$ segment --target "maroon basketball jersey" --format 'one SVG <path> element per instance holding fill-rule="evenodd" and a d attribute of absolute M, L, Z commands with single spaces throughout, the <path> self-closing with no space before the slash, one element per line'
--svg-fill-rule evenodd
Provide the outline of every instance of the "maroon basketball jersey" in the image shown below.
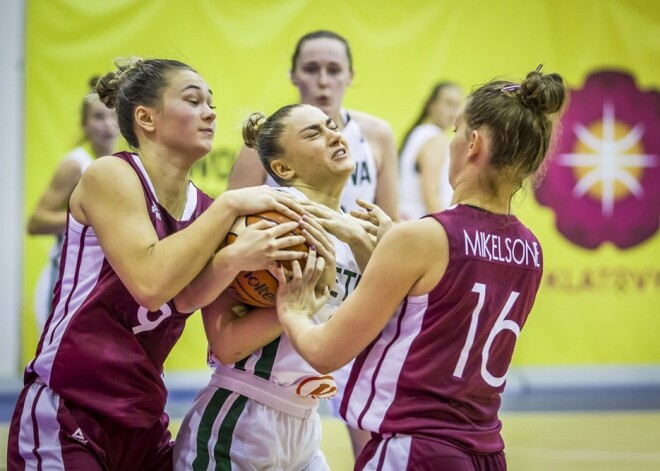
<path fill-rule="evenodd" d="M 488 453 L 503 450 L 498 413 L 500 399 L 517 337 L 532 308 L 542 275 L 542 253 L 537 239 L 516 217 L 489 213 L 462 204 L 431 216 L 442 224 L 448 236 L 450 257 L 444 276 L 427 295 L 406 297 L 380 335 L 356 360 L 345 393 L 340 412 L 350 425 L 385 435 L 405 434 L 447 441 L 470 451 Z"/>
<path fill-rule="evenodd" d="M 159 419 L 165 407 L 166 391 L 161 375 L 164 361 L 182 333 L 187 315 L 177 312 L 172 301 L 166 302 L 157 312 L 150 312 L 136 302 L 107 261 L 91 226 L 78 223 L 69 212 L 65 239 L 60 266 L 60 277 L 55 289 L 53 309 L 40 340 L 36 356 L 27 366 L 25 374 L 26 383 L 39 379 L 65 399 L 91 411 L 111 418 L 128 427 L 148 427 Z M 126 161 L 139 176 L 152 223 L 160 240 L 190 225 L 214 200 L 189 183 L 186 206 L 180 222 L 175 220 L 158 202 L 149 178 L 137 155 L 119 152 L 115 157 Z"/>

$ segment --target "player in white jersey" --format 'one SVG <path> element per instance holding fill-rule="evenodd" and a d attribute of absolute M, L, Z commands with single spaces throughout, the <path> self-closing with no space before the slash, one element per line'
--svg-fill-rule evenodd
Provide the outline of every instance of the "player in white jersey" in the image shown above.
<path fill-rule="evenodd" d="M 353 67 L 350 47 L 345 38 L 331 31 L 319 30 L 307 34 L 298 39 L 292 59 L 290 73 L 291 81 L 299 89 L 300 103 L 313 105 L 321 109 L 338 124 L 350 147 L 351 154 L 356 164 L 354 171 L 346 183 L 345 192 L 342 196 L 342 208 L 346 211 L 360 209 L 355 202 L 357 198 L 379 205 L 395 221 L 398 217 L 397 174 L 398 173 L 395 140 L 390 127 L 384 120 L 363 112 L 342 109 L 343 94 L 351 84 L 353 76 Z M 228 181 L 228 189 L 263 184 L 269 176 L 260 164 L 257 152 L 244 146 L 238 153 Z"/>
<path fill-rule="evenodd" d="M 345 92 L 352 82 L 354 72 L 350 46 L 345 38 L 332 31 L 320 30 L 305 34 L 298 41 L 291 59 L 290 74 L 291 83 L 298 88 L 301 103 L 318 107 L 338 125 L 349 144 L 349 151 L 357 165 L 346 184 L 341 198 L 342 208 L 346 211 L 357 209 L 356 198 L 376 204 L 395 221 L 399 219 L 398 170 L 395 140 L 390 125 L 382 119 L 361 111 L 343 109 L 342 105 Z M 259 157 L 255 151 L 245 146 L 239 151 L 229 176 L 227 188 L 231 189 L 263 184 L 269 176 L 259 161 Z M 349 429 L 355 456 L 369 437 L 361 431 Z"/>
<path fill-rule="evenodd" d="M 68 201 L 75 187 L 88 165 L 98 157 L 111 154 L 114 149 L 119 133 L 115 113 L 100 102 L 93 88 L 98 77 L 92 77 L 89 84 L 92 90 L 84 97 L 81 108 L 81 125 L 83 132 L 83 140 L 80 145 L 64 156 L 53 175 L 51 180 L 38 202 L 28 221 L 27 230 L 30 235 L 53 235 L 57 238 L 50 251 L 48 263 L 44 268 L 35 287 L 34 306 L 39 332 L 43 329 L 47 317 L 50 312 L 54 286 L 59 274 L 60 255 L 63 242 Z"/>
<path fill-rule="evenodd" d="M 226 291 L 211 305 L 203 309 L 204 322 L 215 369 L 209 384 L 197 397 L 182 423 L 175 445 L 175 466 L 176 470 L 197 469 L 328 469 L 320 448 L 320 420 L 317 412 L 318 398 L 331 398 L 338 392 L 332 375 L 321 375 L 297 354 L 281 331 L 274 308 L 254 308 L 245 313 L 246 307 Z M 330 275 L 332 287 L 322 280 L 329 294 L 329 301 L 314 318 L 314 322 L 323 323 L 357 285 L 361 271 L 373 250 L 374 242 L 359 221 L 341 211 L 339 198 L 342 189 L 354 166 L 346 143 L 334 122 L 318 108 L 306 105 L 292 105 L 281 108 L 268 119 L 261 113 L 254 113 L 243 127 L 246 145 L 257 148 L 264 165 L 283 190 L 300 199 L 310 212 L 320 214 L 321 223 L 334 233 L 326 238 L 324 228 L 306 215 L 301 223 L 304 231 L 314 233 L 314 239 L 323 244 L 314 251 L 328 260 L 323 279 Z"/>
<path fill-rule="evenodd" d="M 400 149 L 399 200 L 400 213 L 402 220 L 416 219 L 425 215 L 437 212 L 449 206 L 453 192 L 448 180 L 449 162 L 449 147 L 445 132 L 452 124 L 462 100 L 462 92 L 458 86 L 450 82 L 441 82 L 435 85 L 429 97 L 424 104 L 421 114 L 405 136 Z"/>
<path fill-rule="evenodd" d="M 450 150 L 450 182 L 454 190 L 453 207 L 420 219 L 397 224 L 380 239 L 358 286 L 327 322 L 318 326 L 307 319 L 325 303 L 325 297 L 316 290 L 317 277 L 293 262 L 293 277 L 278 269 L 277 317 L 294 346 L 320 373 L 332 371 L 357 356 L 340 411 L 350 424 L 373 433 L 356 462 L 355 470 L 409 471 L 442 469 L 448 471 L 506 470 L 506 462 L 498 412 L 516 342 L 530 313 L 541 282 L 543 259 L 541 247 L 535 235 L 510 212 L 512 197 L 543 163 L 551 142 L 555 120 L 566 103 L 568 91 L 560 74 L 542 74 L 539 67 L 521 82 L 491 81 L 472 92 L 455 119 L 456 131 Z M 378 210 L 370 211 L 383 218 Z"/>

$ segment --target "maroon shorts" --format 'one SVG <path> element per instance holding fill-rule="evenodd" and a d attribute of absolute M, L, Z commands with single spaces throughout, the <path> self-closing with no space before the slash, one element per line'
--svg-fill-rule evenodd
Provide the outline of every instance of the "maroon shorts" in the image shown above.
<path fill-rule="evenodd" d="M 375 469 L 381 471 L 405 470 L 424 471 L 505 471 L 507 468 L 504 451 L 487 454 L 471 453 L 446 442 L 401 435 L 387 438 L 375 436 L 369 441 L 356 461 L 354 470 L 361 470 L 369 465 L 370 469 Z"/>
<path fill-rule="evenodd" d="M 105 471 L 134 469 L 147 470 L 172 470 L 172 442 L 168 428 L 169 418 L 164 412 L 161 419 L 149 428 L 131 428 L 79 408 L 63 399 L 42 383 L 32 383 L 24 387 L 19 396 L 10 426 L 7 454 L 8 469 L 15 470 L 32 469 L 101 470 Z"/>

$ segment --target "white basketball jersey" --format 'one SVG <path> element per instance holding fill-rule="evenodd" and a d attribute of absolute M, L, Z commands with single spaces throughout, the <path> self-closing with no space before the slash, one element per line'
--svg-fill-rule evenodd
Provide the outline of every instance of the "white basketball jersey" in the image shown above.
<path fill-rule="evenodd" d="M 431 139 L 443 133 L 442 129 L 433 124 L 423 124 L 415 127 L 410 134 L 400 155 L 399 206 L 401 217 L 406 220 L 417 219 L 429 213 L 426 209 L 422 198 L 420 173 L 417 169 L 416 162 L 417 157 L 423 146 Z M 449 184 L 449 150 L 447 148 L 441 170 L 438 198 L 445 209 L 450 205 L 453 194 L 453 190 Z"/>
<path fill-rule="evenodd" d="M 350 154 L 356 165 L 355 170 L 349 178 L 342 193 L 341 200 L 342 209 L 347 212 L 353 209 L 361 209 L 354 201 L 359 198 L 371 203 L 375 202 L 376 197 L 377 179 L 377 165 L 370 146 L 366 139 L 363 135 L 356 120 L 352 119 L 346 111 L 342 109 L 342 115 L 344 122 L 344 128 L 341 133 L 348 144 Z"/>
<path fill-rule="evenodd" d="M 334 396 L 337 390 L 334 378 L 329 375 L 321 375 L 316 371 L 297 353 L 286 335 L 282 335 L 275 340 L 239 362 L 227 366 L 249 372 L 255 375 L 266 379 L 299 395 L 307 397 L 321 397 L 326 398 Z M 327 319 L 356 286 L 361 276 L 359 269 L 349 245 L 330 235 L 335 247 L 337 277 L 336 284 L 326 305 L 312 320 L 318 324 Z M 297 189 L 289 187 L 279 187 L 280 190 L 291 194 L 299 199 L 308 199 L 305 195 Z M 211 366 L 219 361 L 212 356 L 210 360 Z"/>

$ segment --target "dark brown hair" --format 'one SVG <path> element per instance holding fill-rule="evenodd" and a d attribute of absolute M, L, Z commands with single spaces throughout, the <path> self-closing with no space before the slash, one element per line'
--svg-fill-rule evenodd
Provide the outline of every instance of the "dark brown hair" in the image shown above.
<path fill-rule="evenodd" d="M 552 115 L 563 109 L 568 97 L 568 92 L 562 77 L 557 73 L 543 74 L 538 69 L 529 73 L 520 84 L 499 80 L 492 81 L 474 90 L 467 98 L 463 112 L 468 131 L 484 127 L 491 133 L 491 168 L 496 172 L 485 176 L 489 188 L 495 195 L 497 186 L 497 175 L 509 175 L 518 183 L 517 190 L 521 187 L 524 179 L 534 173 L 540 167 L 551 145 L 555 120 Z"/>
<path fill-rule="evenodd" d="M 448 88 L 459 87 L 456 83 L 449 81 L 443 81 L 437 83 L 433 88 L 430 94 L 426 100 L 418 117 L 414 123 L 405 134 L 399 149 L 399 154 L 404 149 L 408 139 L 413 130 L 423 122 L 429 115 L 429 108 L 434 101 L 439 97 L 444 90 Z"/>
<path fill-rule="evenodd" d="M 162 92 L 168 83 L 168 74 L 173 71 L 184 70 L 196 71 L 189 66 L 177 60 L 128 58 L 115 60 L 117 70 L 107 73 L 99 79 L 96 85 L 96 90 L 101 101 L 109 108 L 116 108 L 118 124 L 122 135 L 130 146 L 135 149 L 139 149 L 139 143 L 134 130 L 133 113 L 135 108 L 140 105 L 149 106 L 156 106 L 162 98 Z"/>
<path fill-rule="evenodd" d="M 312 32 L 306 34 L 299 39 L 297 43 L 292 57 L 291 68 L 292 73 L 295 70 L 297 61 L 301 51 L 302 46 L 306 41 L 321 38 L 327 38 L 339 41 L 344 45 L 349 65 L 349 70 L 353 72 L 353 67 L 351 50 L 348 42 L 344 37 L 334 32 L 327 30 L 320 30 Z"/>
<path fill-rule="evenodd" d="M 261 112 L 252 113 L 244 122 L 242 131 L 243 139 L 247 147 L 257 150 L 260 159 L 264 168 L 275 181 L 282 186 L 284 183 L 271 169 L 270 162 L 282 154 L 283 150 L 279 143 L 286 126 L 281 121 L 289 116 L 294 109 L 305 105 L 293 104 L 287 105 L 279 109 L 268 118 Z"/>

